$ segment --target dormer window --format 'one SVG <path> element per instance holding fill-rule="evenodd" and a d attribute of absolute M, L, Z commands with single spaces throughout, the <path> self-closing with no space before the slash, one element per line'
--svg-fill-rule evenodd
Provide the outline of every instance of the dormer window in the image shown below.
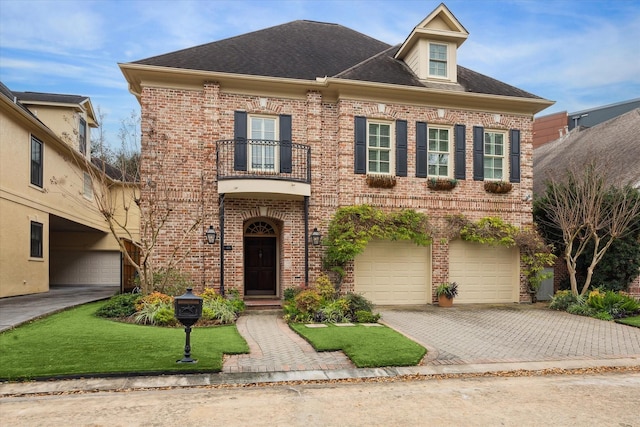
<path fill-rule="evenodd" d="M 442 44 L 430 43 L 429 46 L 429 75 L 437 77 L 447 77 L 447 45 Z"/>

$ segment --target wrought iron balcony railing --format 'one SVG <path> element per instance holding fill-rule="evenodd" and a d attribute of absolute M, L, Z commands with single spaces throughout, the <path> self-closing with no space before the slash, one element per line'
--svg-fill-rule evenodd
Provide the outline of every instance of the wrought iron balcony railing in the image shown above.
<path fill-rule="evenodd" d="M 217 174 L 217 180 L 246 179 L 268 179 L 301 182 L 311 184 L 311 159 L 309 146 L 286 141 L 258 140 L 238 138 L 234 140 L 218 140 L 216 150 Z"/>

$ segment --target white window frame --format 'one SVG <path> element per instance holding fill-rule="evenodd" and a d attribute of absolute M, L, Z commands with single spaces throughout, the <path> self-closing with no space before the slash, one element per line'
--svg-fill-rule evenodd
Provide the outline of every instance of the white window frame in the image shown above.
<path fill-rule="evenodd" d="M 449 48 L 447 44 L 441 43 L 431 43 L 431 41 L 428 45 L 428 55 L 427 70 L 428 76 L 438 78 L 445 79 L 449 79 Z M 445 56 L 444 60 L 441 58 L 432 58 L 432 46 L 443 47 Z M 444 75 L 437 73 L 432 73 L 431 66 L 432 62 L 438 65 L 444 65 Z"/>
<path fill-rule="evenodd" d="M 366 153 L 367 174 L 389 175 L 394 176 L 395 174 L 395 129 L 394 122 L 381 120 L 367 120 L 366 135 Z M 370 129 L 371 125 L 384 126 L 389 126 L 389 147 L 371 146 L 371 138 Z M 387 172 L 376 171 L 371 169 L 371 162 L 376 161 L 379 167 L 382 161 L 378 156 L 378 160 L 372 160 L 370 157 L 372 151 L 375 151 L 379 153 L 384 152 L 388 152 L 389 171 Z M 378 138 L 378 143 L 380 138 Z"/>
<path fill-rule="evenodd" d="M 248 165 L 248 169 L 251 171 L 271 173 L 279 173 L 279 143 L 280 139 L 279 130 L 279 116 L 257 115 L 248 115 L 248 138 L 249 140 L 247 157 Z M 272 139 L 264 138 L 265 134 L 259 135 L 255 135 L 253 129 L 253 120 L 272 120 L 274 123 L 274 134 Z M 251 143 L 251 140 L 264 140 L 273 142 L 273 168 L 267 167 L 265 165 L 265 159 L 270 145 L 255 145 Z M 253 160 L 253 154 L 256 149 L 260 150 L 259 155 L 261 162 L 261 166 L 255 166 Z"/>
<path fill-rule="evenodd" d="M 83 172 L 83 195 L 86 199 L 91 200 L 93 199 L 93 194 L 92 178 L 90 174 L 86 172 Z"/>
<path fill-rule="evenodd" d="M 508 160 L 507 162 L 508 144 L 507 134 L 505 131 L 493 130 L 485 130 L 483 136 L 483 165 L 484 179 L 488 181 L 504 181 L 508 180 Z M 488 153 L 488 143 L 487 139 L 488 135 L 499 135 L 502 139 L 502 153 L 498 154 L 491 152 Z M 490 170 L 494 172 L 490 174 L 487 173 L 487 160 L 492 160 L 493 163 L 497 160 L 501 160 L 502 177 L 495 177 L 495 163 Z M 495 142 L 490 142 L 490 144 L 495 146 Z"/>
<path fill-rule="evenodd" d="M 436 126 L 428 126 L 427 131 L 427 169 L 428 177 L 441 178 L 453 178 L 453 162 L 452 143 L 453 129 L 452 127 Z M 447 150 L 445 151 L 431 149 L 431 130 L 440 131 L 447 131 Z M 447 168 L 447 174 L 436 173 L 436 174 L 431 173 L 432 155 L 438 155 L 436 156 L 447 155 L 447 161 L 446 166 Z M 437 142 L 440 142 L 439 137 Z M 440 163 L 436 164 L 440 166 Z"/>

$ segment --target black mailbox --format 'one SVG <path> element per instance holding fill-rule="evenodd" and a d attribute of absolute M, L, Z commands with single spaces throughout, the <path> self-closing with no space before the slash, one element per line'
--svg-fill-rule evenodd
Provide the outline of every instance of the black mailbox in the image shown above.
<path fill-rule="evenodd" d="M 203 299 L 200 297 L 192 293 L 192 288 L 187 288 L 185 294 L 174 298 L 174 308 L 176 318 L 185 326 L 186 340 L 183 358 L 177 361 L 179 363 L 195 363 L 198 361 L 191 358 L 190 351 L 191 353 L 190 338 L 191 326 L 198 321 L 202 314 Z"/>

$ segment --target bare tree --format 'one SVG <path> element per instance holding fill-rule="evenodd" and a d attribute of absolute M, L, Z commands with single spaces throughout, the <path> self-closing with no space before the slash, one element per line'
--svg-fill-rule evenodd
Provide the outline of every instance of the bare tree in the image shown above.
<path fill-rule="evenodd" d="M 177 268 L 181 262 L 190 254 L 190 247 L 187 243 L 197 230 L 202 221 L 202 212 L 189 212 L 190 216 L 181 228 L 172 230 L 178 235 L 178 239 L 172 241 L 170 252 L 157 257 L 156 252 L 162 237 L 163 230 L 175 215 L 183 215 L 183 212 L 176 212 L 175 205 L 170 196 L 170 174 L 154 173 L 141 180 L 139 147 L 140 141 L 140 118 L 134 111 L 128 118 L 122 121 L 119 136 L 122 146 L 115 159 L 120 167 L 115 167 L 108 162 L 109 157 L 99 157 L 93 158 L 74 152 L 72 157 L 81 171 L 85 172 L 90 176 L 95 206 L 99 213 L 104 219 L 112 236 L 117 240 L 120 249 L 127 262 L 135 268 L 142 293 L 146 294 L 154 291 L 154 286 L 163 287 L 167 283 L 153 283 L 160 272 L 168 272 Z M 165 149 L 168 138 L 151 128 L 148 132 L 145 148 L 149 159 L 153 159 L 148 166 L 151 171 L 164 171 Z M 170 275 L 161 275 L 166 280 Z"/>
<path fill-rule="evenodd" d="M 548 182 L 546 195 L 540 202 L 540 207 L 545 213 L 539 220 L 546 226 L 557 229 L 564 247 L 563 255 L 569 274 L 571 290 L 574 295 L 585 294 L 589 288 L 594 269 L 614 241 L 632 232 L 631 226 L 640 214 L 640 198 L 636 189 L 625 183 L 615 182 L 611 177 L 609 165 L 605 162 L 593 159 L 586 164 L 569 168 L 564 176 L 551 176 Z M 579 292 L 576 274 L 578 259 L 589 248 L 591 248 L 591 261 L 587 269 L 587 274 Z"/>

